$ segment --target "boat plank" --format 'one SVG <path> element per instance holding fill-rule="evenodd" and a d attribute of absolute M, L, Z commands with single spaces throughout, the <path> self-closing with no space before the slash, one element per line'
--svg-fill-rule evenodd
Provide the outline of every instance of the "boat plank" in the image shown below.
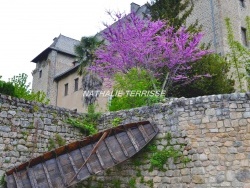
<path fill-rule="evenodd" d="M 70 163 L 72 166 L 74 170 L 75 174 L 79 171 L 78 170 L 69 152 L 68 154 L 68 158 L 69 156 Z M 76 178 L 79 180 L 81 179 L 79 175 L 78 174 Z"/>
<path fill-rule="evenodd" d="M 130 129 L 131 133 L 133 136 L 140 150 L 146 143 L 147 143 L 147 140 L 146 142 L 143 136 L 143 135 L 139 129 L 140 128 L 133 128 L 135 129 Z"/>
<path fill-rule="evenodd" d="M 23 188 L 23 187 L 22 183 L 20 179 L 14 171 L 13 176 L 16 183 L 17 188 Z"/>
<path fill-rule="evenodd" d="M 159 132 L 158 131 L 158 130 L 155 125 L 151 124 L 148 125 L 152 125 L 151 126 L 154 130 L 155 133 Z"/>
<path fill-rule="evenodd" d="M 117 161 L 117 163 L 121 162 L 127 159 L 129 157 L 125 156 L 125 155 L 121 146 L 118 141 L 115 137 L 114 135 L 112 136 L 107 139 L 109 144 L 109 146 L 113 153 Z M 117 133 L 117 135 L 119 138 L 121 134 L 122 135 L 121 133 Z M 128 140 L 129 142 L 129 139 Z"/>
<path fill-rule="evenodd" d="M 70 153 L 71 156 L 73 161 L 74 161 L 75 167 L 76 165 L 77 170 L 81 168 L 82 164 L 85 162 L 81 154 L 81 151 L 78 149 L 75 150 L 71 152 Z M 85 165 L 78 174 L 80 179 L 85 179 L 91 175 L 86 165 Z"/>
<path fill-rule="evenodd" d="M 105 143 L 106 142 L 102 142 L 101 144 L 100 142 L 100 145 L 98 149 L 98 151 L 101 157 L 104 164 L 104 169 L 106 169 L 115 165 L 115 163 Z M 109 137 L 105 139 L 106 141 Z"/>
<path fill-rule="evenodd" d="M 102 158 L 97 148 L 96 153 L 97 157 L 103 169 L 105 169 L 105 166 Z"/>
<path fill-rule="evenodd" d="M 34 175 L 33 170 L 32 168 L 28 168 L 27 170 L 29 179 L 31 184 L 32 188 L 38 188 L 38 184 Z"/>
<path fill-rule="evenodd" d="M 29 178 L 27 172 L 27 170 L 24 170 L 20 171 L 16 173 L 17 177 L 19 177 L 19 178 L 21 181 L 22 182 L 22 186 L 25 188 L 32 188 Z"/>
<path fill-rule="evenodd" d="M 56 158 L 52 158 L 54 159 L 51 159 L 47 161 L 45 161 L 45 164 L 49 174 L 53 187 L 63 187 L 64 183 L 63 184 L 63 179 L 60 172 L 58 167 L 57 165 Z"/>
<path fill-rule="evenodd" d="M 33 177 L 35 177 L 38 187 L 40 187 L 44 185 L 45 184 L 47 184 L 47 187 L 49 187 L 49 184 L 48 184 L 46 175 L 43 167 L 43 163 L 40 163 L 36 165 L 31 168 L 31 170 L 33 173 Z"/>
<path fill-rule="evenodd" d="M 47 179 L 49 187 L 52 188 L 53 188 L 53 187 L 50 176 L 48 170 L 46 166 L 47 165 L 43 163 L 42 165 Z"/>
<path fill-rule="evenodd" d="M 10 188 L 10 187 L 13 188 L 17 188 L 16 181 L 15 183 L 14 175 L 12 174 L 6 177 L 7 183 L 7 187 Z"/>
<path fill-rule="evenodd" d="M 98 159 L 97 154 L 96 156 L 96 152 L 95 152 L 90 156 L 89 156 L 91 152 L 93 149 L 92 145 L 89 145 L 85 146 L 83 149 L 82 147 L 83 153 L 84 158 L 85 156 L 85 163 L 86 161 L 88 162 L 90 166 L 92 171 L 93 171 L 93 174 L 96 174 L 102 171 L 103 170 L 99 160 Z"/>
<path fill-rule="evenodd" d="M 86 165 L 88 170 L 91 175 L 94 174 L 94 173 L 89 163 L 90 162 L 86 162 Z M 87 159 L 84 154 L 82 149 L 79 149 L 83 159 L 84 159 L 85 162 Z"/>
<path fill-rule="evenodd" d="M 106 146 L 107 147 L 110 154 L 114 161 L 114 163 L 118 163 L 120 161 L 118 161 L 116 156 L 113 152 L 110 146 L 108 145 L 110 145 L 108 139 L 105 139 L 104 142 Z"/>
<path fill-rule="evenodd" d="M 64 153 L 66 154 L 63 154 L 57 157 L 60 159 L 60 163 L 62 168 L 62 170 L 65 176 L 66 181 L 66 185 L 70 179 L 72 179 L 73 176 L 74 178 L 75 173 L 74 169 L 69 158 L 68 153 Z"/>
<path fill-rule="evenodd" d="M 129 157 L 128 151 L 127 151 L 120 138 L 115 135 L 114 135 L 121 147 L 123 152 L 124 152 L 125 156 L 128 157 Z"/>
<path fill-rule="evenodd" d="M 130 128 L 128 130 L 127 128 L 127 133 L 133 145 L 137 152 L 139 151 L 139 146 L 136 142 L 136 141 L 135 137 L 134 137 L 132 132 Z"/>
<path fill-rule="evenodd" d="M 56 158 L 56 163 L 58 168 L 63 181 L 64 185 L 67 185 L 66 177 L 63 171 L 62 167 L 60 163 L 60 159 L 58 158 Z"/>
<path fill-rule="evenodd" d="M 147 143 L 148 139 L 149 141 L 150 139 L 144 128 L 144 126 L 140 125 L 138 127 L 144 138 Z"/>
<path fill-rule="evenodd" d="M 119 137 L 121 141 L 126 149 L 126 150 L 128 153 L 129 157 L 133 156 L 136 152 L 136 150 L 131 140 L 126 132 L 122 132 L 124 133 L 119 133 Z"/>

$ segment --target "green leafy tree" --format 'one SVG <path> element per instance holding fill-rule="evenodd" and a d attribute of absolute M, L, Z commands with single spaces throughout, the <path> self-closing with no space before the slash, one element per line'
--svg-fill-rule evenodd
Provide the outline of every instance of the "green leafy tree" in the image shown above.
<path fill-rule="evenodd" d="M 250 64 L 250 50 L 235 39 L 231 22 L 230 23 L 230 18 L 226 18 L 225 20 L 227 31 L 227 37 L 228 43 L 230 50 L 228 54 L 227 54 L 229 62 L 231 66 L 234 71 L 234 77 L 238 85 L 237 88 L 239 91 L 244 92 L 245 90 L 244 84 L 244 80 L 248 80 L 249 82 Z M 250 26 L 250 20 L 247 16 L 246 21 L 249 28 Z"/>
<path fill-rule="evenodd" d="M 50 100 L 46 97 L 46 95 L 43 91 L 33 92 L 33 91 L 29 93 L 25 99 L 27 100 L 41 102 L 39 103 L 49 104 Z"/>
<path fill-rule="evenodd" d="M 172 87 L 170 92 L 170 96 L 177 97 L 194 97 L 208 95 L 217 94 L 221 94 L 230 93 L 234 92 L 234 80 L 233 80 L 227 76 L 229 74 L 230 66 L 226 59 L 217 54 L 211 54 L 204 57 L 200 60 L 198 60 L 199 62 L 194 64 L 189 75 L 193 78 L 196 74 L 209 73 L 211 77 L 203 77 L 186 85 L 179 85 L 177 84 Z"/>
<path fill-rule="evenodd" d="M 28 74 L 22 73 L 17 76 L 15 76 L 10 79 L 9 80 L 9 84 L 11 84 L 14 88 L 14 94 L 10 95 L 18 98 L 22 98 L 26 100 L 32 101 L 36 101 L 42 103 L 47 104 L 49 103 L 49 99 L 46 98 L 46 94 L 45 93 L 41 91 L 35 92 L 31 91 L 30 87 L 30 83 L 27 83 Z"/>
<path fill-rule="evenodd" d="M 78 73 L 79 75 L 83 75 L 82 82 L 82 86 L 84 91 L 89 90 L 100 90 L 103 82 L 99 77 L 87 69 L 93 62 L 95 58 L 95 51 L 103 42 L 102 40 L 98 40 L 97 36 L 92 36 L 90 37 L 82 37 L 79 45 L 75 46 L 75 52 L 77 55 L 77 60 L 80 65 L 79 64 Z M 84 103 L 88 105 L 94 104 L 97 98 L 96 96 L 84 96 Z"/>
<path fill-rule="evenodd" d="M 16 97 L 21 98 L 22 98 L 26 99 L 30 93 L 30 88 L 29 90 L 30 84 L 31 83 L 27 83 L 27 81 L 28 75 L 24 73 L 22 73 L 18 75 L 13 77 L 10 80 L 9 78 L 9 82 L 10 82 L 14 85 L 15 89 L 15 93 Z"/>
<path fill-rule="evenodd" d="M 178 83 L 174 85 L 170 88 L 170 96 L 181 97 L 181 96 L 188 97 L 192 97 L 206 95 L 224 93 L 230 93 L 234 91 L 233 86 L 234 81 L 228 77 L 230 66 L 225 60 L 224 58 L 217 55 L 208 55 L 203 58 L 197 63 L 192 64 L 192 68 L 190 70 L 189 76 L 192 77 L 196 75 L 202 75 L 207 73 L 211 75 L 211 77 L 203 77 L 185 85 L 181 85 Z M 187 17 L 192 13 L 194 6 L 194 0 L 152 0 L 148 5 L 152 19 L 154 20 L 161 19 L 167 20 L 170 25 L 177 29 L 186 24 Z M 192 24 L 188 27 L 188 32 L 196 32 L 201 30 L 202 28 L 198 23 L 197 19 L 196 22 Z M 204 44 L 200 47 L 208 49 L 210 45 L 206 45 Z"/>
<path fill-rule="evenodd" d="M 99 40 L 98 40 L 97 36 L 92 36 L 88 37 L 82 37 L 80 43 L 80 44 L 75 46 L 75 52 L 77 55 L 77 60 L 80 65 L 78 71 L 79 75 L 84 75 L 82 74 L 86 73 L 86 67 L 88 66 L 94 61 L 95 55 L 94 53 L 97 48 L 104 42 Z"/>
<path fill-rule="evenodd" d="M 168 24 L 169 25 L 173 27 L 177 30 L 182 26 L 186 24 L 186 20 L 191 13 L 192 13 L 194 6 L 193 0 L 153 0 L 149 3 L 147 3 L 147 6 L 150 11 L 150 13 L 151 19 L 155 21 L 159 19 L 162 20 L 166 20 Z M 192 24 L 188 27 L 188 30 L 193 32 L 197 32 L 201 30 L 201 26 L 198 25 L 198 20 L 196 20 L 196 22 Z"/>

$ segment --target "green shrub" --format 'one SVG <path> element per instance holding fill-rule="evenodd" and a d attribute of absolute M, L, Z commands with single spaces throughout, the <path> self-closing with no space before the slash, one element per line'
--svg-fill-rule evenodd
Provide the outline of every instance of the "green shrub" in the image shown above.
<path fill-rule="evenodd" d="M 136 178 L 132 178 L 129 180 L 129 184 L 130 188 L 136 188 Z"/>
<path fill-rule="evenodd" d="M 112 124 L 115 128 L 116 127 L 122 122 L 122 119 L 118 117 L 117 117 L 112 120 Z"/>
<path fill-rule="evenodd" d="M 49 151 L 53 149 L 57 148 L 61 146 L 64 146 L 66 144 L 66 140 L 62 138 L 59 134 L 55 134 L 54 137 L 56 138 L 49 138 L 48 147 L 48 149 Z"/>
<path fill-rule="evenodd" d="M 68 123 L 73 126 L 80 129 L 81 132 L 87 135 L 92 135 L 98 132 L 96 127 L 98 123 L 98 121 L 101 115 L 101 113 L 96 113 L 95 110 L 95 106 L 93 105 L 89 105 L 88 108 L 88 113 L 84 116 L 81 118 L 75 119 L 77 118 L 68 118 L 66 121 L 66 123 Z"/>
<path fill-rule="evenodd" d="M 227 57 L 230 65 L 233 71 L 232 76 L 233 74 L 233 77 L 236 81 L 235 88 L 237 88 L 237 91 L 242 92 L 246 92 L 247 89 L 250 89 L 245 87 L 244 81 L 247 80 L 249 85 L 250 81 L 249 77 L 250 71 L 250 50 L 235 38 L 233 28 L 233 26 L 230 20 L 231 19 L 227 17 L 226 19 L 225 17 L 225 22 L 227 30 L 227 39 L 229 47 L 229 52 L 227 53 Z M 245 22 L 246 20 L 247 30 L 247 40 L 249 40 L 250 34 L 249 30 L 250 26 L 250 17 L 246 17 Z"/>
<path fill-rule="evenodd" d="M 138 92 L 147 91 L 152 91 L 153 89 L 152 81 L 151 81 L 148 73 L 146 70 L 142 70 L 134 68 L 133 68 L 126 74 L 116 74 L 114 79 L 115 81 L 114 90 L 117 91 L 123 91 L 124 95 L 120 96 L 114 96 L 112 99 L 110 107 L 109 105 L 109 110 L 112 111 L 116 111 L 125 109 L 129 109 L 153 104 L 153 103 L 161 101 L 161 98 L 153 96 L 142 96 L 136 95 L 138 96 L 133 96 L 127 95 L 126 91 L 140 91 Z M 153 81 L 157 84 L 156 80 Z"/>
<path fill-rule="evenodd" d="M 55 137 L 55 139 L 58 145 L 60 146 L 64 146 L 66 144 L 66 140 L 62 138 L 59 134 L 56 134 Z"/>
<path fill-rule="evenodd" d="M 15 76 L 10 79 L 9 78 L 9 82 L 5 82 L 0 80 L 0 93 L 1 93 L 19 98 L 22 98 L 26 100 L 39 102 L 41 103 L 48 104 L 49 102 L 50 101 L 46 98 L 46 94 L 43 92 L 42 91 L 34 92 L 29 89 L 30 87 L 30 83 L 27 83 L 28 74 L 23 73 L 16 76 Z"/>
<path fill-rule="evenodd" d="M 116 188 L 120 188 L 121 186 L 121 180 L 117 179 L 116 179 L 112 180 L 113 187 L 112 185 L 112 187 Z"/>
<path fill-rule="evenodd" d="M 221 94 L 230 93 L 234 92 L 234 81 L 228 77 L 229 70 L 230 66 L 227 62 L 225 58 L 217 54 L 212 54 L 204 57 L 198 62 L 194 64 L 189 75 L 192 77 L 196 75 L 203 75 L 207 74 L 207 73 L 211 75 L 211 77 L 204 77 L 196 80 L 186 85 L 182 85 L 176 84 L 170 89 L 170 96 L 175 97 L 194 97 L 208 95 L 217 94 Z"/>
<path fill-rule="evenodd" d="M 48 151 L 49 151 L 56 148 L 56 144 L 54 139 L 50 138 L 49 137 L 48 146 Z"/>
<path fill-rule="evenodd" d="M 26 100 L 40 102 L 40 103 L 49 104 L 49 102 L 50 100 L 46 98 L 46 94 L 42 91 L 37 91 L 39 92 L 31 92 L 29 93 L 31 94 L 27 95 Z"/>
<path fill-rule="evenodd" d="M 5 81 L 0 80 L 0 93 L 6 95 L 15 96 L 15 88 L 12 83 L 8 82 L 3 82 Z"/>

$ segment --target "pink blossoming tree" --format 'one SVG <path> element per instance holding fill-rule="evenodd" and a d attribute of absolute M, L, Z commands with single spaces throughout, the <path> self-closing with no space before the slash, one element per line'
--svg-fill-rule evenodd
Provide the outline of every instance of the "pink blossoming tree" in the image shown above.
<path fill-rule="evenodd" d="M 112 25 L 106 25 L 106 29 L 102 35 L 106 42 L 97 50 L 95 54 L 97 58 L 94 65 L 89 68 L 94 71 L 103 78 L 112 78 L 113 75 L 117 73 L 127 73 L 131 68 L 146 69 L 152 78 L 151 80 L 155 90 L 157 89 L 153 78 L 165 78 L 161 89 L 163 90 L 172 83 L 178 81 L 187 82 L 194 78 L 188 78 L 187 73 L 191 68 L 191 64 L 205 55 L 209 53 L 207 50 L 201 50 L 198 46 L 202 37 L 202 33 L 190 33 L 184 28 L 180 28 L 176 33 L 172 27 L 166 27 L 166 23 L 162 21 L 151 21 L 148 19 L 141 19 L 133 13 L 126 16 L 117 15 L 118 21 Z M 199 77 L 202 75 L 198 75 L 195 77 Z"/>

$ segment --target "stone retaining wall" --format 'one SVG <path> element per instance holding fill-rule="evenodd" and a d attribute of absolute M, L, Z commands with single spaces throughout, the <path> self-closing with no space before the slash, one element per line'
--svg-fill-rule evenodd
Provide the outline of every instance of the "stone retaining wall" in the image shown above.
<path fill-rule="evenodd" d="M 140 153 L 132 159 L 106 172 L 95 177 L 90 181 L 82 182 L 87 187 L 93 186 L 96 187 L 166 187 L 170 188 L 175 187 L 237 187 L 246 188 L 250 186 L 250 94 L 234 94 L 208 96 L 186 99 L 187 98 L 173 99 L 172 101 L 147 107 L 143 107 L 129 110 L 103 114 L 99 128 L 101 130 L 110 127 L 114 118 L 119 118 L 125 123 L 148 120 L 159 127 L 160 132 L 154 141 L 159 151 L 167 145 L 171 145 L 183 155 L 192 160 L 186 164 L 169 159 L 168 164 L 164 165 L 164 170 L 160 170 L 156 169 L 150 170 L 150 152 L 147 158 L 145 158 L 146 151 Z M 80 133 L 75 129 L 64 123 L 64 119 L 69 116 L 80 116 L 67 110 L 48 106 L 40 105 L 16 99 L 12 99 L 2 95 L 0 98 L 0 152 L 0 169 L 4 171 L 13 164 L 21 162 L 29 158 L 33 147 L 32 141 L 35 129 L 30 127 L 38 118 L 39 124 L 39 136 L 38 148 L 35 150 L 37 154 L 46 150 L 48 146 L 48 139 L 57 132 L 61 135 L 68 141 L 72 141 L 81 137 Z M 22 131 L 28 131 L 29 134 L 26 142 L 23 137 Z M 170 141 L 165 137 L 170 133 L 173 137 Z"/>
<path fill-rule="evenodd" d="M 49 146 L 49 139 L 54 139 L 56 134 L 60 135 L 64 139 L 68 142 L 71 142 L 76 140 L 82 138 L 82 134 L 76 129 L 72 127 L 64 122 L 68 117 L 77 117 L 80 115 L 68 110 L 47 105 L 40 104 L 35 102 L 26 101 L 22 99 L 13 98 L 9 96 L 1 95 L 0 93 L 0 175 L 4 174 L 4 171 L 12 167 L 28 160 L 31 156 L 36 156 L 48 150 Z"/>

